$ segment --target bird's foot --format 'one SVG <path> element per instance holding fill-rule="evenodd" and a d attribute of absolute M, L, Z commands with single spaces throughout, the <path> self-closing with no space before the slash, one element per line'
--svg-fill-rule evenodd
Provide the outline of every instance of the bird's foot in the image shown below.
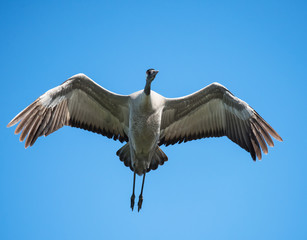
<path fill-rule="evenodd" d="M 143 198 L 143 196 L 141 195 L 139 196 L 138 207 L 138 212 L 139 212 L 142 206 Z"/>
<path fill-rule="evenodd" d="M 135 201 L 135 196 L 136 195 L 132 194 L 131 199 L 131 208 L 133 212 Z"/>

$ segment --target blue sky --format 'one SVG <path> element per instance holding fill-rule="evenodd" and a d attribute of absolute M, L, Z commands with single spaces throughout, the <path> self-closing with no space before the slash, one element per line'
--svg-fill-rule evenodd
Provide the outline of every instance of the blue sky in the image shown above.
<path fill-rule="evenodd" d="M 306 1 L 293 1 L 65 1 L 2 1 L 0 9 L 0 59 L 2 86 L 0 98 L 2 105 L 0 124 L 0 239 L 167 239 L 307 239 L 306 178 L 306 126 L 307 6 Z M 170 160 L 146 176 L 143 207 L 140 213 L 129 208 L 133 173 L 123 165 L 115 154 L 122 144 L 86 131 L 65 127 L 45 138 L 40 138 L 33 147 L 26 149 L 14 134 L 14 128 L 7 129 L 6 125 L 17 113 L 46 91 L 60 84 L 74 74 L 83 72 L 104 87 L 116 93 L 129 94 L 143 88 L 145 83 L 145 70 L 152 67 L 161 70 L 152 86 L 153 90 L 167 97 L 177 97 L 189 94 L 213 82 L 220 82 L 234 94 L 248 103 L 277 130 L 284 140 L 283 144 L 275 140 L 275 145 L 261 161 L 253 162 L 249 154 L 226 138 L 200 140 L 163 148 Z M 137 178 L 136 193 L 140 192 L 141 178 Z"/>

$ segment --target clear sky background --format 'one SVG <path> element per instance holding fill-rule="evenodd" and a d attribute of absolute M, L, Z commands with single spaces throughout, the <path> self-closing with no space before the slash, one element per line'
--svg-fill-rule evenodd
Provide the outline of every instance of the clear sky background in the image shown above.
<path fill-rule="evenodd" d="M 307 1 L 114 1 L 1 1 L 0 8 L 0 67 L 1 71 L 0 166 L 0 239 L 46 240 L 57 239 L 271 239 L 307 239 L 306 182 L 307 156 L 306 125 Z M 228 88 L 231 92 L 251 105 L 263 118 L 269 122 L 284 139 L 283 143 L 275 141 L 275 145 L 261 161 L 253 162 L 249 154 L 226 138 L 200 140 L 163 148 L 170 160 L 146 176 L 143 207 L 140 213 L 130 209 L 133 174 L 114 154 L 123 144 L 86 131 L 65 127 L 45 138 L 40 138 L 34 146 L 25 150 L 24 145 L 14 133 L 14 128 L 7 129 L 6 125 L 15 115 L 46 91 L 60 84 L 74 74 L 83 72 L 105 88 L 120 94 L 129 94 L 143 88 L 145 84 L 145 72 L 149 67 L 161 70 L 152 85 L 153 90 L 167 97 L 177 97 L 189 94 L 213 82 L 219 82 Z M 141 178 L 137 177 L 136 189 L 137 197 L 140 191 Z"/>

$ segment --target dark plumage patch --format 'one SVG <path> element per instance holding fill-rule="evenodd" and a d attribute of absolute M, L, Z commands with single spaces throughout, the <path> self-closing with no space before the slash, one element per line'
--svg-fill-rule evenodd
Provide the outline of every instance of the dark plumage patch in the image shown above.
<path fill-rule="evenodd" d="M 159 165 L 163 165 L 166 160 L 167 162 L 168 158 L 164 152 L 162 151 L 160 147 L 157 147 L 156 151 L 153 157 L 149 167 L 146 171 L 147 172 L 149 172 L 151 170 L 155 170 L 157 169 Z M 134 171 L 133 166 L 131 159 L 129 143 L 126 144 L 116 152 L 116 154 L 124 164 L 126 167 L 130 167 L 131 171 Z"/>
<path fill-rule="evenodd" d="M 128 137 L 126 134 L 123 136 L 119 134 L 112 132 L 108 131 L 105 129 L 98 128 L 95 126 L 80 122 L 81 121 L 76 121 L 75 119 L 71 119 L 70 118 L 69 123 L 70 126 L 82 129 L 100 134 L 114 140 L 118 140 L 121 142 L 128 142 Z"/>

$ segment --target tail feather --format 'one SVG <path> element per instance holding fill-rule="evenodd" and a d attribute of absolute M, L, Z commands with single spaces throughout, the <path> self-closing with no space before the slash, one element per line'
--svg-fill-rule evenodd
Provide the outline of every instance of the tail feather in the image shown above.
<path fill-rule="evenodd" d="M 134 171 L 132 165 L 130 152 L 130 148 L 128 143 L 127 143 L 116 152 L 116 155 L 119 156 L 120 160 L 123 162 L 126 167 L 130 167 L 131 170 Z"/>
<path fill-rule="evenodd" d="M 168 159 L 167 155 L 162 151 L 160 147 L 157 146 L 157 148 L 154 154 L 149 167 L 147 170 L 147 173 L 148 171 L 157 169 L 159 165 L 163 165 L 165 161 L 169 160 Z M 131 159 L 129 143 L 126 144 L 116 152 L 116 154 L 124 164 L 125 166 L 130 167 L 131 170 L 134 171 L 133 166 Z"/>
<path fill-rule="evenodd" d="M 151 162 L 148 170 L 146 171 L 149 172 L 151 170 L 156 170 L 158 167 L 158 165 L 163 165 L 165 161 L 169 160 L 168 159 L 167 155 L 162 151 L 160 147 L 157 147 L 156 151 Z"/>

